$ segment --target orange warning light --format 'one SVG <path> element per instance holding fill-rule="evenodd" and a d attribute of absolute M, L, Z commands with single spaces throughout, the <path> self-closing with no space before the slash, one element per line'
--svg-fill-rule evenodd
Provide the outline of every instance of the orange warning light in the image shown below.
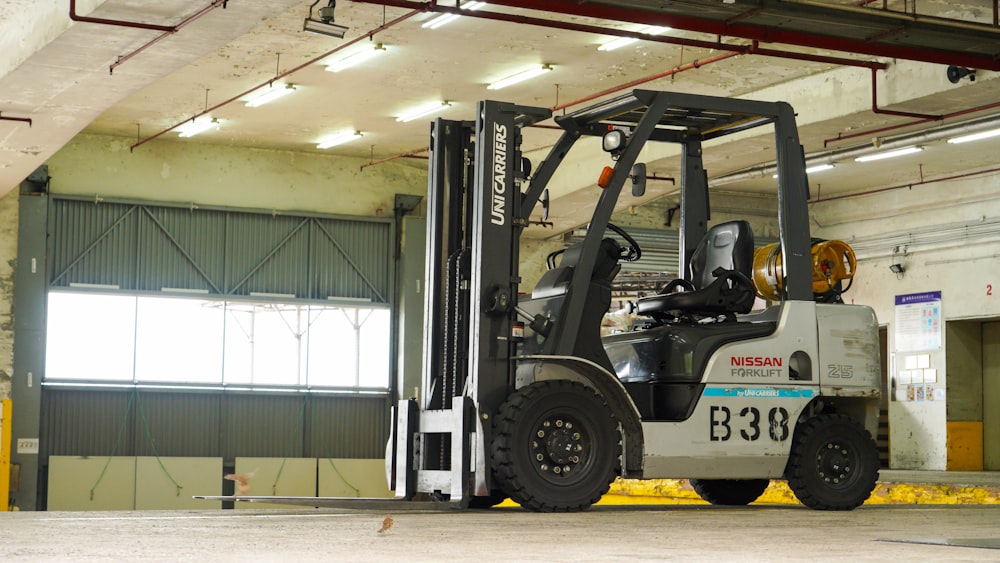
<path fill-rule="evenodd" d="M 610 183 L 614 170 L 611 166 L 605 166 L 601 173 L 598 181 L 598 185 L 603 189 L 606 189 Z"/>

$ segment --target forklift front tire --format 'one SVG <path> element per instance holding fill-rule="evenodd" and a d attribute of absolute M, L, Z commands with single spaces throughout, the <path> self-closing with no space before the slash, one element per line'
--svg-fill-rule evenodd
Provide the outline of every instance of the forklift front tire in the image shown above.
<path fill-rule="evenodd" d="M 616 418 L 607 403 L 593 390 L 580 383 L 562 380 L 551 380 L 533 383 L 514 392 L 501 407 L 495 420 L 494 435 L 491 448 L 493 469 L 504 491 L 525 509 L 542 512 L 563 512 L 584 510 L 601 498 L 617 475 L 620 467 L 621 439 Z"/>

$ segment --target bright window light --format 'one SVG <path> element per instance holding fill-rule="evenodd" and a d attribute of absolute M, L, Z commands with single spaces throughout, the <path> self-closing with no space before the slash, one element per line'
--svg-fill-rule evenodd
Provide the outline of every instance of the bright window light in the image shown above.
<path fill-rule="evenodd" d="M 178 127 L 177 129 L 181 138 L 191 137 L 211 129 L 218 129 L 221 124 L 221 120 L 205 115 L 189 121 Z"/>
<path fill-rule="evenodd" d="M 619 37 L 600 45 L 597 50 L 604 51 L 611 51 L 619 48 L 639 41 L 639 38 L 627 37 Z M 633 31 L 636 33 L 642 33 L 648 35 L 658 35 L 670 31 L 670 27 L 646 26 Z"/>
<path fill-rule="evenodd" d="M 541 75 L 545 73 L 553 70 L 553 66 L 546 64 L 542 64 L 507 77 L 488 85 L 486 89 L 493 90 L 498 90 L 511 85 L 516 84 Z"/>
<path fill-rule="evenodd" d="M 924 150 L 923 147 L 917 146 L 912 146 L 903 148 L 859 157 L 854 160 L 857 162 L 867 162 L 902 156 L 916 153 Z"/>
<path fill-rule="evenodd" d="M 324 149 L 329 148 L 355 140 L 363 136 L 363 133 L 359 131 L 346 131 L 323 138 L 317 145 L 317 149 Z"/>
<path fill-rule="evenodd" d="M 419 106 L 400 116 L 395 120 L 398 122 L 408 122 L 421 117 L 446 109 L 452 105 L 450 101 L 435 101 L 435 102 L 421 106 Z"/>
<path fill-rule="evenodd" d="M 986 131 L 952 138 L 947 140 L 948 143 L 955 144 L 980 140 L 1000 136 L 1000 128 Z"/>
<path fill-rule="evenodd" d="M 364 49 L 356 52 L 326 67 L 325 71 L 338 72 L 350 68 L 369 60 L 378 55 L 387 52 L 387 48 L 381 43 L 376 43 L 372 48 Z"/>
<path fill-rule="evenodd" d="M 136 297 L 131 295 L 113 295 L 88 292 L 60 292 L 52 291 L 48 293 L 46 341 L 46 378 L 79 380 L 132 381 L 134 377 L 135 324 Z"/>
<path fill-rule="evenodd" d="M 206 388 L 234 385 L 271 392 L 307 387 L 387 388 L 389 377 L 390 309 L 367 304 L 349 305 L 325 305 L 272 301 L 235 301 L 187 296 L 110 295 L 89 290 L 49 291 L 45 379 L 51 384 L 144 384 Z"/>
<path fill-rule="evenodd" d="M 459 14 L 452 14 L 442 14 L 424 23 L 421 27 L 427 29 L 436 29 L 459 18 Z M 477 10 L 486 5 L 486 2 L 476 1 L 468 2 L 460 6 L 460 9 L 471 11 Z"/>
<path fill-rule="evenodd" d="M 258 90 L 260 91 L 245 103 L 245 107 L 258 107 L 282 97 L 295 91 L 298 88 L 292 84 L 274 84 Z"/>

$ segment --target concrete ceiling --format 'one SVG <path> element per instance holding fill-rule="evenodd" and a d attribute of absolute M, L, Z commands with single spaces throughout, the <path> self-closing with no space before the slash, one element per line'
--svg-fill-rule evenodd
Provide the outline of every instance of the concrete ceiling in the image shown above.
<path fill-rule="evenodd" d="M 32 119 L 32 124 L 0 120 L 0 193 L 9 190 L 80 131 L 135 138 L 135 151 L 153 151 L 162 142 L 211 143 L 336 154 L 376 161 L 427 148 L 429 118 L 399 124 L 395 118 L 413 106 L 444 99 L 453 105 L 436 115 L 453 119 L 471 119 L 476 101 L 487 98 L 553 108 L 638 81 L 641 88 L 788 101 L 798 109 L 802 140 L 808 154 L 891 141 L 891 137 L 1000 113 L 1000 108 L 929 120 L 872 112 L 872 70 L 839 64 L 821 57 L 886 64 L 888 69 L 875 73 L 879 109 L 942 116 L 997 102 L 1000 86 L 995 72 L 979 71 L 976 81 L 948 82 L 943 64 L 831 51 L 803 45 L 760 44 L 767 48 L 819 61 L 745 54 L 707 63 L 729 51 L 704 46 L 721 38 L 697 31 L 673 30 L 663 35 L 688 46 L 646 40 L 608 53 L 596 48 L 617 33 L 635 31 L 636 23 L 491 4 L 485 10 L 515 18 L 550 19 L 565 27 L 609 30 L 606 34 L 464 17 L 435 30 L 420 27 L 437 13 L 342 0 L 336 7 L 336 23 L 350 28 L 343 40 L 301 32 L 310 1 L 233 0 L 108 71 L 115 62 L 159 36 L 161 32 L 70 21 L 67 0 L 7 0 L 0 11 L 0 71 L 0 115 Z M 922 154 L 865 165 L 849 159 L 811 178 L 814 195 L 829 197 L 987 168 L 994 164 L 998 140 L 954 146 L 941 140 L 925 143 Z M 606 157 L 591 145 L 566 166 L 572 173 L 554 179 L 553 219 L 561 231 L 586 221 L 586 201 Z M 154 5 L 137 0 L 78 3 L 78 14 L 171 26 L 211 4 L 209 0 L 165 0 Z M 765 165 L 774 158 L 769 137 L 742 134 L 737 140 L 705 152 L 710 179 Z M 990 28 L 995 3 L 988 0 L 967 0 L 961 3 L 927 0 L 917 7 L 923 14 Z M 243 94 L 286 72 L 282 80 L 298 87 L 294 93 L 260 108 L 245 107 Z M 325 72 L 325 64 L 378 42 L 388 51 L 372 62 L 337 73 Z M 222 121 L 219 130 L 180 140 L 171 128 L 214 107 L 209 113 Z M 487 84 L 534 64 L 552 64 L 554 70 L 539 78 L 498 91 L 486 90 Z M 675 176 L 677 152 L 656 147 L 645 154 L 651 175 Z M 525 132 L 525 148 L 537 159 L 558 134 L 545 128 Z M 323 152 L 315 146 L 322 137 L 343 130 L 361 130 L 361 139 Z M 725 183 L 726 190 L 763 191 L 771 187 L 769 173 Z M 874 14 L 896 16 L 911 6 L 900 1 L 878 2 L 868 9 Z M 675 190 L 670 182 L 651 182 L 647 197 L 624 205 L 651 202 Z M 675 9 L 698 15 L 699 1 L 667 3 Z M 723 37 L 724 46 L 749 46 L 748 40 Z M 424 168 L 424 160 L 404 158 L 395 161 Z M 909 127 L 879 132 L 881 128 L 909 123 Z M 680 67 L 672 76 L 645 80 Z M 651 4 L 647 2 L 605 2 L 597 4 Z M 565 112 L 586 106 L 571 104 Z"/>

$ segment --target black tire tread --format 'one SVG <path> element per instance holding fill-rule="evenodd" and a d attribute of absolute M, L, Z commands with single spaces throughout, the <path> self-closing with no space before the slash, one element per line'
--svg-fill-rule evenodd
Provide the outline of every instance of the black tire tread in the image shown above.
<path fill-rule="evenodd" d="M 827 413 L 811 417 L 802 422 L 796 430 L 791 449 L 786 474 L 788 484 L 800 502 L 807 507 L 818 510 L 852 510 L 863 504 L 877 484 L 880 466 L 877 446 L 867 429 L 856 420 L 848 415 L 836 413 Z M 825 501 L 817 497 L 808 484 L 806 472 L 810 471 L 809 460 L 804 459 L 807 442 L 814 433 L 833 423 L 842 423 L 847 425 L 870 442 L 871 447 L 867 455 L 874 468 L 862 468 L 862 472 L 869 473 L 857 485 L 857 491 L 865 494 L 857 494 L 852 498 L 836 503 Z"/>
<path fill-rule="evenodd" d="M 616 454 L 615 461 L 605 477 L 599 482 L 604 483 L 586 501 L 573 504 L 552 504 L 540 499 L 528 489 L 514 466 L 512 437 L 517 423 L 522 417 L 525 406 L 543 394 L 558 390 L 567 390 L 576 388 L 592 395 L 604 408 L 609 416 L 609 423 L 614 425 L 614 433 L 618 432 L 614 416 L 609 407 L 602 397 L 591 389 L 579 383 L 566 380 L 550 380 L 525 386 L 509 396 L 507 400 L 501 407 L 494 421 L 494 436 L 491 448 L 491 461 L 493 469 L 502 489 L 516 502 L 522 507 L 537 512 L 573 512 L 587 509 L 607 492 L 620 470 L 620 461 Z"/>
<path fill-rule="evenodd" d="M 770 479 L 691 479 L 690 482 L 696 493 L 704 500 L 714 505 L 729 506 L 745 506 L 756 500 L 766 489 L 770 483 Z"/>

